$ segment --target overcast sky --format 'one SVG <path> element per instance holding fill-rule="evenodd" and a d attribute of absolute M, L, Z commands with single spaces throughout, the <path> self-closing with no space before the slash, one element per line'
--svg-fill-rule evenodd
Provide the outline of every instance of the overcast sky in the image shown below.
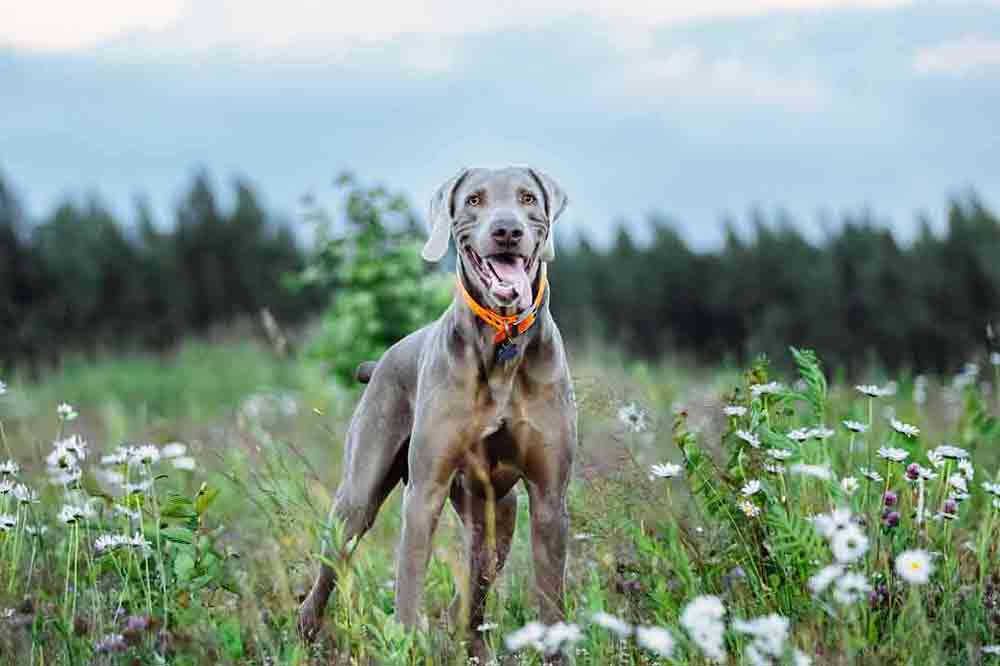
<path fill-rule="evenodd" d="M 940 223 L 946 198 L 974 187 L 989 206 L 1000 207 L 1000 1 L 812 0 L 550 0 L 477 3 L 466 0 L 428 2 L 287 0 L 269 3 L 246 0 L 32 0 L 0 0 L 0 166 L 37 216 L 63 196 L 97 191 L 119 212 L 129 215 L 134 194 L 147 193 L 164 220 L 197 167 L 206 166 L 220 184 L 239 173 L 257 184 L 270 208 L 291 216 L 302 193 L 327 194 L 332 176 L 345 169 L 405 191 L 422 210 L 432 190 L 462 166 L 531 163 L 562 181 L 572 200 L 566 224 L 603 239 L 616 219 L 640 220 L 654 209 L 668 215 L 687 238 L 704 245 L 719 238 L 723 216 L 745 220 L 751 207 L 787 211 L 814 234 L 826 217 L 867 207 L 906 236 L 920 210 Z"/>

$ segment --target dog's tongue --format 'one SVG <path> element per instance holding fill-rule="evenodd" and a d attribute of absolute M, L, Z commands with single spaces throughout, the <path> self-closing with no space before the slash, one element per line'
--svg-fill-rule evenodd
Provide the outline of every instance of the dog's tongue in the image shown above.
<path fill-rule="evenodd" d="M 525 269 L 525 263 L 523 257 L 492 257 L 488 259 L 495 275 L 490 286 L 491 292 L 500 299 L 506 301 L 512 301 L 521 311 L 531 307 L 531 288 L 530 281 Z"/>

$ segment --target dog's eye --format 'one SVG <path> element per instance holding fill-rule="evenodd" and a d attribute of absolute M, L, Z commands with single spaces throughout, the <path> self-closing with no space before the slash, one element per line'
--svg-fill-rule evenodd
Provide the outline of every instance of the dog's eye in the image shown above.
<path fill-rule="evenodd" d="M 520 196 L 520 202 L 524 205 L 533 205 L 536 203 L 537 199 L 533 193 L 527 192 L 522 192 Z"/>
<path fill-rule="evenodd" d="M 472 194 L 467 197 L 465 201 L 466 205 L 476 207 L 474 206 L 479 206 L 482 200 L 480 194 Z"/>

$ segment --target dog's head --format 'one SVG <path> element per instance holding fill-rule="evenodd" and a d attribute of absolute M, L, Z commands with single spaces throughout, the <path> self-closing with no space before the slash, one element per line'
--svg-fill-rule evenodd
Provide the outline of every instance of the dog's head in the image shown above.
<path fill-rule="evenodd" d="M 421 253 L 426 261 L 439 261 L 447 251 L 449 236 L 454 238 L 461 268 L 467 286 L 480 294 L 487 306 L 497 309 L 525 310 L 531 306 L 533 285 L 541 262 L 554 260 L 552 227 L 566 206 L 567 197 L 555 181 L 540 171 L 526 167 L 509 167 L 500 170 L 482 169 L 464 169 L 438 189 L 431 201 L 429 214 L 430 236 Z"/>

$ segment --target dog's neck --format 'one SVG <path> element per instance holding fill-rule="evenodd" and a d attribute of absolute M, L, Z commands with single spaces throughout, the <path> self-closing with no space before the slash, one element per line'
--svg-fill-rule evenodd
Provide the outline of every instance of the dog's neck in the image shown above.
<path fill-rule="evenodd" d="M 548 318 L 549 291 L 547 288 L 536 308 L 534 323 L 510 341 L 517 345 L 519 351 L 514 358 L 505 362 L 497 359 L 497 349 L 499 345 L 494 338 L 498 331 L 474 312 L 458 293 L 454 303 L 454 338 L 473 348 L 482 366 L 491 374 L 496 370 L 513 375 L 536 342 L 544 336 Z M 487 307 L 480 289 L 466 272 L 463 262 L 458 261 L 457 276 L 462 286 L 473 299 L 483 307 Z M 545 277 L 540 262 L 532 279 L 532 299 L 533 303 Z M 511 316 L 522 314 L 514 306 L 499 309 L 489 308 L 498 315 Z"/>

